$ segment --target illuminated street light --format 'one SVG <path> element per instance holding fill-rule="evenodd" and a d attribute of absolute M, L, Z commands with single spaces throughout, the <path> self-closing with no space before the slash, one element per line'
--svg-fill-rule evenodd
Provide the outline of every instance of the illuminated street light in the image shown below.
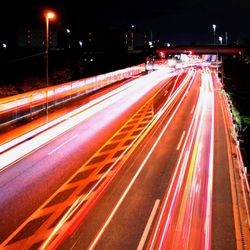
<path fill-rule="evenodd" d="M 69 37 L 69 42 L 68 47 L 70 50 L 71 46 L 71 36 L 70 38 L 71 34 L 71 30 L 67 28 L 66 31 Z"/>
<path fill-rule="evenodd" d="M 48 88 L 49 77 L 48 66 L 48 59 L 49 43 L 49 21 L 50 19 L 54 19 L 55 17 L 55 16 L 54 12 L 50 11 L 49 11 L 45 14 L 46 22 L 46 49 L 45 53 L 46 63 L 46 87 Z M 46 121 L 48 121 L 48 91 L 47 89 L 46 98 Z"/>
<path fill-rule="evenodd" d="M 220 36 L 219 35 L 219 40 L 221 46 L 222 44 L 223 38 Z M 220 59 L 221 61 L 222 63 L 222 54 Z"/>
<path fill-rule="evenodd" d="M 216 26 L 217 25 L 213 24 L 214 36 L 214 46 L 216 43 Z"/>
<path fill-rule="evenodd" d="M 219 37 L 219 41 L 222 46 L 222 41 L 223 39 L 220 35 Z"/>
<path fill-rule="evenodd" d="M 79 41 L 79 45 L 82 49 L 83 43 L 82 41 Z"/>
<path fill-rule="evenodd" d="M 4 49 L 7 49 L 7 44 L 3 43 L 2 46 Z"/>
<path fill-rule="evenodd" d="M 131 43 L 132 51 L 134 48 L 134 30 L 133 30 L 135 26 L 134 24 L 131 24 L 132 29 L 131 36 Z"/>

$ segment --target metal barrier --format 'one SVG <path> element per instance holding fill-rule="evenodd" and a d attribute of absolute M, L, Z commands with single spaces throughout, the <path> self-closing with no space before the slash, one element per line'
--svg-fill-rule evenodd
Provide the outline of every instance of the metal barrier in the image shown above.
<path fill-rule="evenodd" d="M 231 121 L 233 125 L 233 134 L 231 134 L 231 135 L 236 143 L 236 156 L 240 179 L 242 192 L 246 211 L 246 215 L 247 219 L 248 229 L 250 229 L 250 213 L 249 209 L 250 189 L 248 180 L 247 175 L 247 171 L 244 163 L 242 157 L 239 140 L 237 138 L 237 133 L 235 125 L 233 122 L 233 120 L 232 109 L 233 105 L 227 93 L 225 96 L 225 102 L 227 106 L 228 112 L 230 113 L 231 117 Z"/>

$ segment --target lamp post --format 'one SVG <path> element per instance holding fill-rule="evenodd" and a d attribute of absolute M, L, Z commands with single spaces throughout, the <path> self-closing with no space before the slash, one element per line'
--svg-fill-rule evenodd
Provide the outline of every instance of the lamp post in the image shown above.
<path fill-rule="evenodd" d="M 222 81 L 223 84 L 223 71 L 222 58 L 222 54 L 220 57 L 221 65 L 221 69 L 222 77 L 221 75 Z M 222 44 L 223 38 L 220 36 L 219 35 L 219 39 L 218 37 L 220 44 L 221 46 Z"/>
<path fill-rule="evenodd" d="M 223 38 L 220 36 L 219 35 L 219 40 L 221 46 L 222 44 Z"/>
<path fill-rule="evenodd" d="M 216 43 L 216 26 L 217 25 L 213 24 L 214 36 L 214 46 Z"/>
<path fill-rule="evenodd" d="M 55 14 L 51 11 L 48 11 L 46 14 L 46 45 L 45 57 L 46 59 L 46 87 L 48 88 L 49 77 L 48 66 L 48 58 L 49 42 L 49 21 L 50 19 L 54 19 L 55 18 Z M 46 121 L 48 121 L 48 89 L 46 92 Z"/>
<path fill-rule="evenodd" d="M 132 31 L 131 34 L 131 40 L 132 50 L 134 50 L 134 26 L 135 28 L 134 24 L 131 24 Z"/>
<path fill-rule="evenodd" d="M 69 37 L 69 39 L 68 37 L 69 41 L 68 47 L 70 50 L 71 46 L 71 39 L 70 35 L 71 37 L 71 33 L 70 29 L 67 28 L 66 31 Z"/>

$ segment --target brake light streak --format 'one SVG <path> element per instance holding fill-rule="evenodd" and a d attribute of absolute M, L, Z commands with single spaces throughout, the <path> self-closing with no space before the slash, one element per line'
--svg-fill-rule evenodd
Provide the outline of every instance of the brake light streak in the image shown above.
<path fill-rule="evenodd" d="M 202 82 L 199 97 L 185 141 L 182 148 L 176 167 L 167 192 L 162 204 L 153 233 L 149 242 L 148 249 L 180 249 L 211 249 L 211 220 L 212 198 L 213 168 L 214 118 L 214 107 L 213 84 L 210 71 L 206 70 L 202 75 Z"/>
<path fill-rule="evenodd" d="M 171 212 L 173 209 L 175 201 L 175 198 L 172 198 L 172 202 L 170 201 L 169 200 L 171 195 L 170 191 L 174 190 L 174 194 L 171 196 L 176 197 L 178 190 L 179 192 L 179 188 L 181 186 L 184 174 L 185 167 L 187 166 L 187 163 L 189 155 L 189 148 L 187 147 L 188 139 L 192 131 L 191 130 L 192 126 L 197 126 L 197 121 L 196 117 L 198 112 L 199 112 L 199 105 L 197 104 L 193 118 L 190 126 L 183 146 L 180 155 L 179 159 L 175 168 L 175 170 L 172 178 L 170 183 L 166 198 L 164 200 L 159 218 L 151 241 L 149 249 L 154 249 L 155 245 L 156 238 L 159 237 L 158 231 L 159 233 L 160 228 L 167 205 L 170 204 L 170 206 L 166 221 L 164 224 L 164 229 L 162 234 L 162 238 L 160 240 L 160 247 L 163 243 L 164 237 L 166 233 L 168 227 L 172 216 Z M 174 185 L 177 180 L 176 186 L 175 190 Z M 180 172 L 179 174 L 178 176 L 178 172 Z"/>
<path fill-rule="evenodd" d="M 173 118 L 181 105 L 186 95 L 184 93 L 181 98 L 177 106 L 175 107 L 173 112 L 169 119 L 162 130 L 151 149 L 138 169 L 136 173 L 129 184 L 117 203 L 110 214 L 98 233 L 91 243 L 88 248 L 90 250 L 94 249 L 96 245 L 102 236 L 105 230 L 108 226 L 117 211 L 128 193 L 131 188 L 139 175 L 141 171 L 142 171 L 151 155 L 155 149 L 162 137 L 166 131 Z M 175 98 L 171 97 L 162 108 L 155 116 L 152 123 L 146 128 L 148 129 L 146 130 L 151 129 L 152 125 L 156 123 L 160 118 L 161 116 L 166 110 L 174 99 Z M 195 78 L 195 72 L 194 74 L 191 80 L 190 80 L 186 91 L 190 88 L 193 82 L 194 76 Z M 188 83 L 187 79 L 182 83 L 182 87 Z M 140 141 L 142 137 L 140 135 Z"/>
<path fill-rule="evenodd" d="M 169 108 L 173 109 L 173 112 L 165 127 L 165 131 L 182 103 L 185 97 L 188 90 L 192 84 L 194 79 L 194 73 L 189 72 L 188 74 L 189 76 L 185 78 L 178 88 L 176 89 L 174 94 L 170 96 L 166 103 L 154 117 L 152 121 L 148 125 L 137 138 L 138 139 L 134 140 L 129 148 L 133 150 L 146 135 L 155 124 L 167 110 Z M 66 229 L 70 229 L 65 233 L 70 233 L 71 229 L 75 226 L 68 228 L 67 226 L 63 228 L 68 219 L 74 214 L 85 200 L 89 197 L 111 170 L 111 167 L 110 170 L 104 174 L 102 178 L 93 187 L 88 193 L 83 196 L 79 197 L 69 209 L 63 217 L 59 222 L 47 239 L 43 244 L 42 249 L 47 248 L 53 240 L 53 244 L 56 237 L 62 233 L 64 235 Z M 137 88 L 140 92 L 135 90 L 126 92 L 129 97 L 133 96 L 132 100 L 134 100 L 140 96 L 143 96 L 155 86 L 154 77 L 157 77 L 157 83 L 167 78 L 166 77 L 166 72 L 163 71 L 156 74 L 152 74 L 150 78 L 147 82 L 148 85 L 144 86 L 145 82 L 144 81 L 144 85 Z M 78 120 L 82 120 L 82 116 L 86 116 L 86 111 L 82 114 L 78 114 L 71 118 L 68 125 L 77 124 Z M 139 173 L 143 168 L 142 164 L 137 176 L 136 174 L 128 187 L 127 193 L 131 187 L 139 174 Z M 89 112 L 94 115 L 98 108 L 100 108 L 93 106 Z M 99 190 L 95 199 L 99 199 L 98 198 L 103 191 L 103 185 Z M 128 108 L 131 104 L 131 98 L 130 100 L 126 100 L 125 105 Z M 108 108 L 108 100 L 106 100 L 100 104 Z M 126 154 L 128 150 L 127 150 L 118 158 L 116 162 L 122 159 L 122 157 Z M 119 96 L 125 99 L 126 97 L 125 92 Z M 118 96 L 113 96 L 114 101 L 113 103 L 115 106 L 115 101 Z M 112 177 L 107 183 L 108 186 L 111 181 Z M 54 136 L 54 133 L 50 131 L 49 133 Z M 88 213 L 84 209 L 83 214 Z M 157 144 L 160 139 L 159 137 L 155 145 Z M 181 100 L 176 101 L 177 97 Z M 147 160 L 150 156 L 150 153 L 147 158 Z M 127 195 L 124 193 L 124 197 Z M 121 111 L 120 108 L 119 106 L 119 111 Z M 163 135 L 164 132 L 159 136 Z M 63 125 L 61 127 L 63 130 Z M 117 107 L 114 109 L 117 110 Z M 118 210 L 119 204 L 117 208 Z"/>
<path fill-rule="evenodd" d="M 65 228 L 64 225 L 68 220 L 78 209 L 82 204 L 82 203 L 88 199 L 93 192 L 108 175 L 113 169 L 123 158 L 129 152 L 131 153 L 143 139 L 152 128 L 156 122 L 160 119 L 161 115 L 165 112 L 174 101 L 173 97 L 169 98 L 164 106 L 156 113 L 151 121 L 132 142 L 128 147 L 104 174 L 99 180 L 91 189 L 87 194 L 78 198 L 63 217 L 58 223 L 41 247 L 41 249 L 46 249 L 47 247 L 51 247 L 50 243 L 54 246 L 58 245 L 62 239 L 64 234 L 70 235 L 75 229 L 77 227 L 81 220 L 87 213 L 89 208 L 83 212 L 79 218 L 73 223 Z M 136 179 L 143 167 L 142 165 L 138 173 L 131 182 L 128 187 L 120 201 L 118 202 L 117 206 L 113 211 L 103 228 L 100 232 L 100 235 L 96 241 L 97 242 L 99 238 L 104 231 L 106 227 L 109 223 L 118 208 Z M 191 74 L 189 71 L 189 77 L 184 79 L 180 87 L 176 90 L 177 94 L 176 95 L 181 93 L 185 86 L 189 89 L 193 82 L 194 76 L 191 79 Z M 122 163 L 116 170 L 115 174 L 108 180 L 93 200 L 92 203 L 96 202 L 99 198 L 104 190 L 111 182 L 119 171 L 122 166 Z M 167 128 L 173 117 L 176 112 L 184 99 L 185 95 L 184 93 L 181 99 L 174 111 L 165 128 Z M 62 236 L 55 240 L 55 236 L 56 236 L 59 232 Z M 156 142 L 156 146 L 160 139 Z M 148 158 L 151 156 L 149 154 Z M 144 164 L 145 166 L 146 159 Z"/>

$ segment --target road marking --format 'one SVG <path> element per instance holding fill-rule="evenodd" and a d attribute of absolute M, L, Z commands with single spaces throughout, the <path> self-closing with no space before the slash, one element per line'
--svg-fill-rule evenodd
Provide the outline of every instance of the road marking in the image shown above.
<path fill-rule="evenodd" d="M 160 203 L 160 199 L 157 199 L 155 202 L 154 206 L 151 213 L 145 228 L 142 236 L 138 246 L 137 249 L 138 250 L 142 250 L 146 241 L 149 231 L 153 222 L 153 220 L 156 214 L 158 207 Z"/>
<path fill-rule="evenodd" d="M 73 250 L 75 246 L 78 242 L 80 238 L 79 237 L 70 249 L 71 250 Z"/>
<path fill-rule="evenodd" d="M 195 107 L 195 105 L 194 105 L 190 113 L 191 114 L 193 114 Z"/>
<path fill-rule="evenodd" d="M 63 146 L 71 141 L 76 137 L 77 137 L 77 134 L 76 134 L 70 138 L 59 146 L 47 154 L 50 155 L 51 155 L 58 150 L 63 147 Z"/>
<path fill-rule="evenodd" d="M 164 96 L 166 96 L 167 95 L 169 91 L 167 90 L 164 92 Z"/>
<path fill-rule="evenodd" d="M 181 137 L 177 147 L 176 150 L 179 150 L 182 142 L 185 134 L 187 132 L 184 130 Z"/>

